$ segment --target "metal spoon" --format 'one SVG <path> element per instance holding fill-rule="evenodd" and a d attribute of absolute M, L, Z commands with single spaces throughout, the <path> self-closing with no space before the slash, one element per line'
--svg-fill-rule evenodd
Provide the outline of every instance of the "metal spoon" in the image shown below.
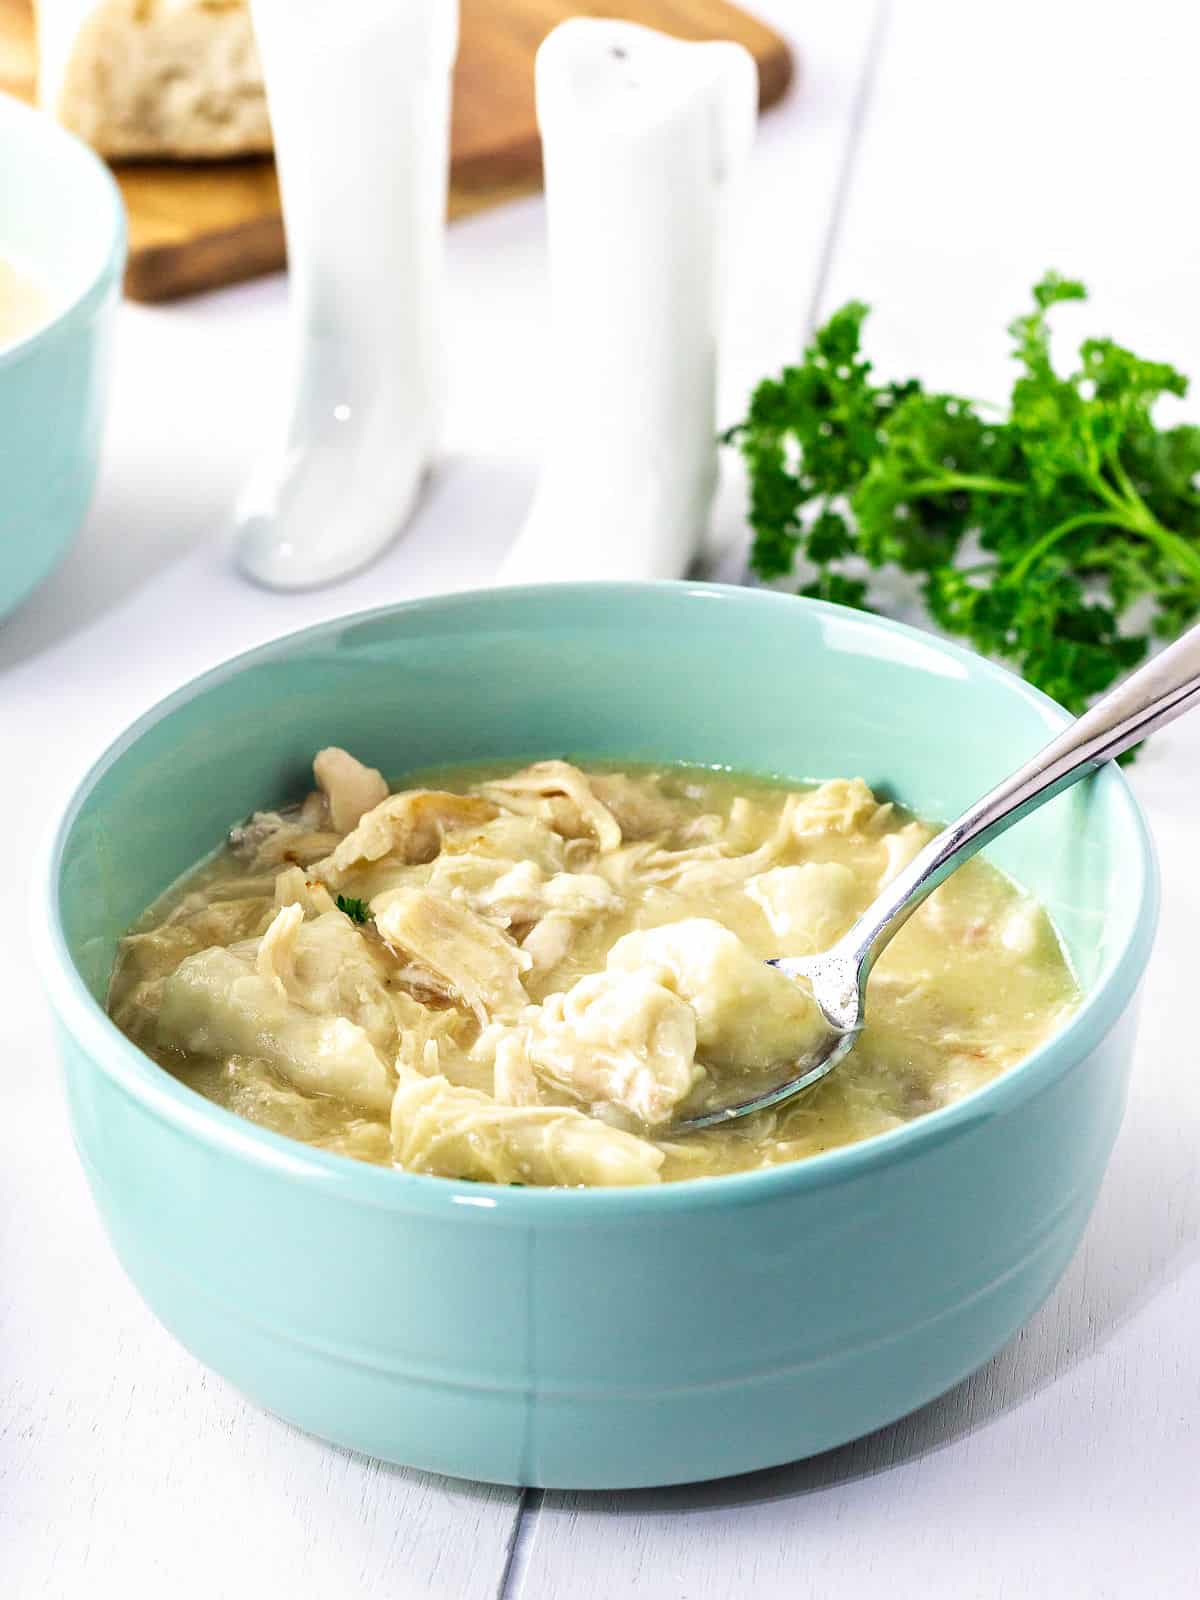
<path fill-rule="evenodd" d="M 937 835 L 874 901 L 841 940 L 819 956 L 776 959 L 770 963 L 790 977 L 806 981 L 830 1029 L 828 1040 L 811 1056 L 800 1059 L 788 1080 L 751 1098 L 679 1121 L 674 1133 L 705 1128 L 786 1102 L 830 1073 L 848 1055 L 864 1025 L 868 977 L 879 955 L 925 899 L 968 859 L 1023 817 L 1200 702 L 1200 628 L 1198 624 L 1091 707 L 1035 756 Z"/>

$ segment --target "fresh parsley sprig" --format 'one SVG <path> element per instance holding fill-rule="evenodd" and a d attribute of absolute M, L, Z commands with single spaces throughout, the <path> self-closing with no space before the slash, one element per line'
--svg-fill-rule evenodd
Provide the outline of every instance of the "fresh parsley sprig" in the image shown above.
<path fill-rule="evenodd" d="M 860 345 L 866 305 L 849 302 L 817 332 L 801 363 L 758 385 L 746 418 L 725 436 L 741 450 L 749 472 L 753 570 L 766 579 L 789 575 L 802 557 L 813 571 L 800 592 L 868 609 L 870 569 L 893 567 L 915 576 L 932 621 L 1009 664 L 1074 712 L 1144 657 L 1153 642 L 1172 638 L 1200 614 L 1200 427 L 1158 428 L 1152 414 L 1161 395 L 1185 395 L 1187 380 L 1168 364 L 1147 360 L 1105 338 L 1084 341 L 1074 370 L 1060 374 L 1051 357 L 1048 313 L 1060 302 L 1087 298 L 1082 284 L 1050 273 L 1033 289 L 1033 308 L 1009 326 L 1019 370 L 1005 418 L 959 396 L 928 392 L 918 380 L 877 384 Z"/>

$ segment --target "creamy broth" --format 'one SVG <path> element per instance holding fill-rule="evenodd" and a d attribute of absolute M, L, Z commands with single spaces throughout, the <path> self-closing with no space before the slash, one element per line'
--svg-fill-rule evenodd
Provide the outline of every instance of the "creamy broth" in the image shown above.
<path fill-rule="evenodd" d="M 256 814 L 221 851 L 154 906 L 123 942 L 111 985 L 110 1014 L 164 1068 L 208 1098 L 289 1137 L 376 1163 L 459 1178 L 530 1184 L 624 1184 L 676 1180 L 777 1165 L 876 1135 L 969 1094 L 1022 1059 L 1063 1022 L 1079 995 L 1047 913 L 983 859 L 967 864 L 930 898 L 888 948 L 871 979 L 865 1033 L 836 1073 L 791 1104 L 714 1130 L 673 1137 L 672 1123 L 709 1100 L 742 1097 L 819 1038 L 821 1024 L 805 991 L 762 962 L 768 955 L 807 955 L 830 945 L 935 831 L 852 779 L 800 789 L 709 769 L 536 765 L 523 771 L 459 768 L 421 775 L 420 786 L 389 795 L 381 777 L 338 750 L 317 757 L 317 788 L 297 812 Z"/>
<path fill-rule="evenodd" d="M 46 320 L 50 313 L 49 296 L 40 284 L 10 260 L 0 254 L 0 347 L 24 337 Z"/>

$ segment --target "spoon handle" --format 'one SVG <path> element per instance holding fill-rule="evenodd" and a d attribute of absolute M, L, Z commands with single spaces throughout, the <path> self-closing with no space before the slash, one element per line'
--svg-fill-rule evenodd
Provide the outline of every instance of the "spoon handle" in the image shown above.
<path fill-rule="evenodd" d="M 912 914 L 951 873 L 1001 833 L 1059 793 L 1200 702 L 1200 625 L 1195 626 L 1094 704 L 1015 773 L 1004 780 L 935 837 L 883 891 L 836 947 L 836 956 L 850 959 L 859 969 L 860 992 L 877 957 Z"/>

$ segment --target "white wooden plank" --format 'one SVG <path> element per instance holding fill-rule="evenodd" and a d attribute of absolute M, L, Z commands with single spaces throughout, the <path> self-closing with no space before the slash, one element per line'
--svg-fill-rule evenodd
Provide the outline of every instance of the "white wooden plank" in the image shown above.
<path fill-rule="evenodd" d="M 1049 266 L 1088 283 L 1091 304 L 1059 307 L 1065 356 L 1082 334 L 1103 333 L 1200 376 L 1200 325 L 1196 273 L 1200 226 L 1188 200 L 1200 113 L 1193 88 L 1200 16 L 1171 0 L 1146 0 L 1133 8 L 1119 0 L 1015 0 L 993 7 L 955 5 L 952 0 L 907 0 L 891 4 L 885 50 L 830 278 L 822 298 L 822 315 L 852 296 L 873 305 L 867 338 L 878 367 L 889 376 L 919 374 L 930 386 L 1001 400 L 1012 383 L 1006 324 L 1029 305 L 1029 288 Z"/>
<path fill-rule="evenodd" d="M 1200 1095 L 1190 1011 L 1199 900 L 1193 795 L 1200 770 L 1200 729 L 1193 720 L 1159 735 L 1134 772 L 1166 862 L 1162 928 L 1145 998 L 1138 1066 L 1126 1124 L 1085 1243 L 1048 1306 L 996 1361 L 948 1396 L 896 1426 L 810 1463 L 711 1485 L 629 1495 L 545 1495 L 514 1566 L 520 1600 L 574 1599 L 755 1600 L 931 1594 L 974 1600 L 1053 1595 L 1062 1600 L 1122 1600 L 1136 1593 L 1181 1600 L 1200 1592 L 1200 1552 L 1195 1535 L 1200 1397 Z M 870 338 L 882 369 L 989 396 L 1006 392 L 1003 327 L 1045 265 L 1085 277 L 1095 291 L 1095 311 L 1074 314 L 1071 333 L 1097 328 L 1200 373 L 1200 321 L 1195 310 L 1198 223 L 1186 200 L 1200 117 L 1192 82 L 1200 35 L 1196 13 L 1163 0 L 1129 6 L 1018 2 L 987 8 L 937 0 L 907 0 L 893 9 L 823 310 L 855 294 L 879 305 Z M 809 58 L 817 56 L 826 13 L 807 9 Z M 765 364 L 779 366 L 792 352 L 781 347 Z"/>

